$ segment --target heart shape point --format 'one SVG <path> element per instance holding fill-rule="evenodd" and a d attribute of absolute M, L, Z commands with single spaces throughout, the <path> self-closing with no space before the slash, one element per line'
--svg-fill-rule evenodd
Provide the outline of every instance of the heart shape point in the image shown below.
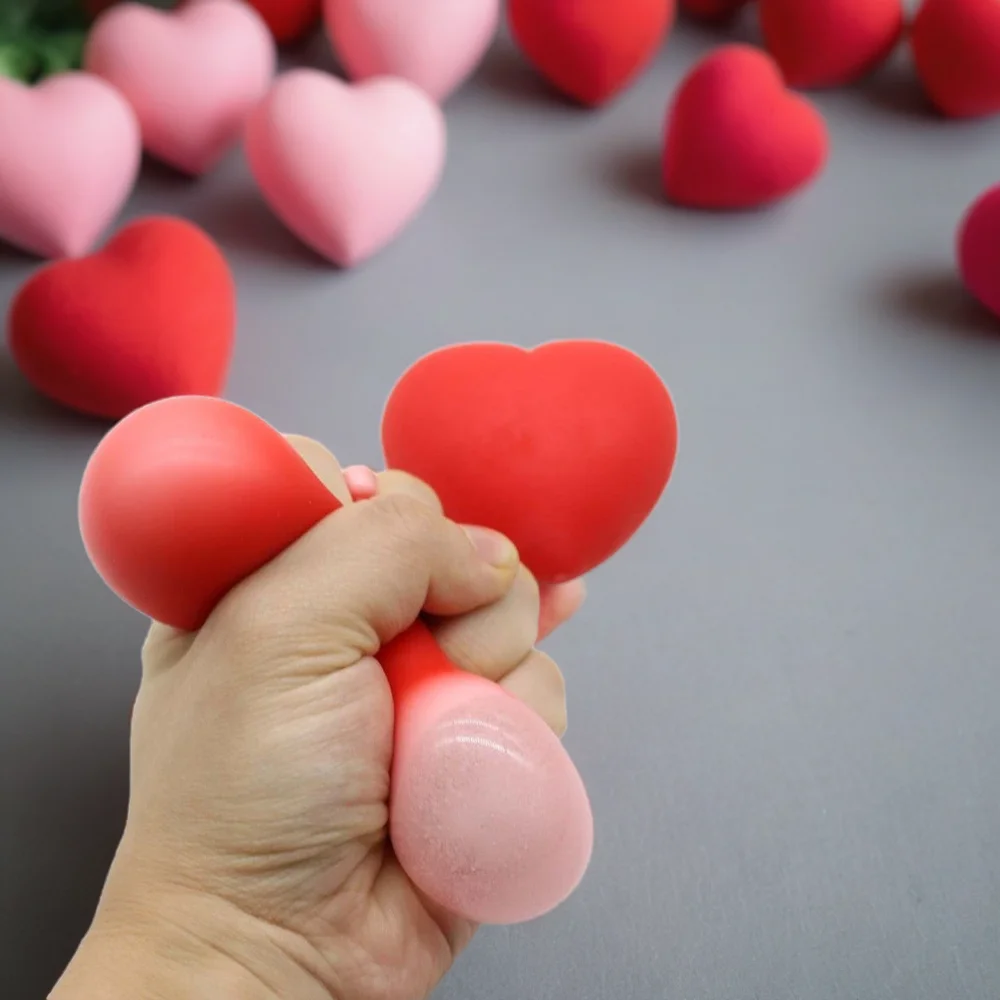
<path fill-rule="evenodd" d="M 480 61 L 496 31 L 500 13 L 498 0 L 424 0 L 420 4 L 407 0 L 325 0 L 325 19 L 331 42 L 351 76 L 357 80 L 386 75 L 406 79 L 420 87 L 432 98 L 440 102 L 460 86 Z"/>
<path fill-rule="evenodd" d="M 51 263 L 28 280 L 12 301 L 8 322 L 9 345 L 16 364 L 38 391 L 64 406 L 92 416 L 116 419 L 153 400 L 180 394 L 214 394 L 222 390 L 231 357 L 235 322 L 235 287 L 227 263 L 215 244 L 197 227 L 181 219 L 148 217 L 121 229 L 103 249 L 88 257 Z"/>
<path fill-rule="evenodd" d="M 759 0 L 758 6 L 761 29 L 767 49 L 777 62 L 789 86 L 807 88 L 837 87 L 853 83 L 867 75 L 888 58 L 902 36 L 905 22 L 903 0 L 812 0 L 808 4 L 798 0 Z"/>
<path fill-rule="evenodd" d="M 239 139 L 247 114 L 263 98 L 275 73 L 276 47 L 267 26 L 256 12 L 241 0 L 200 0 L 166 13 L 138 3 L 116 4 L 101 15 L 91 29 L 84 55 L 84 67 L 114 85 L 132 105 L 140 121 L 145 149 L 156 158 L 187 174 L 200 175 L 212 169 Z"/>
<path fill-rule="evenodd" d="M 642 358 L 619 346 L 598 341 L 560 341 L 529 350 L 507 344 L 466 344 L 441 349 L 417 361 L 394 386 L 383 415 L 382 440 L 387 467 L 409 472 L 427 481 L 437 492 L 449 518 L 502 531 L 517 544 L 523 560 L 541 582 L 559 582 L 582 576 L 619 550 L 639 528 L 658 501 L 670 478 L 677 448 L 677 423 L 671 396 L 655 371 Z"/>
<path fill-rule="evenodd" d="M 923 0 L 911 25 L 909 41 L 918 76 L 929 99 L 942 115 L 957 118 L 986 117 L 1000 112 L 1000 5 L 993 0 Z"/>
<path fill-rule="evenodd" d="M 730 210 L 758 207 L 785 198 L 815 179 L 826 165 L 829 144 L 825 121 L 811 103 L 786 89 L 774 60 L 751 46 L 729 44 L 714 51 L 693 68 L 678 89 L 667 115 L 664 140 L 663 177 L 666 194 L 675 203 L 692 208 Z"/>
<path fill-rule="evenodd" d="M 509 0 L 508 19 L 513 36 L 525 56 L 554 87 L 582 105 L 594 107 L 604 104 L 625 89 L 651 61 L 671 29 L 675 14 L 675 0 L 616 0 L 615 4 L 603 0 Z"/>
<path fill-rule="evenodd" d="M 250 168 L 265 199 L 290 230 L 322 256 L 342 267 L 352 267 L 373 255 L 399 235 L 433 193 L 442 175 L 446 148 L 446 126 L 440 109 L 421 89 L 405 80 L 381 77 L 350 85 L 317 70 L 301 69 L 284 73 L 248 120 L 245 143 Z"/>
<path fill-rule="evenodd" d="M 88 252 L 125 203 L 136 181 L 141 161 L 141 141 L 138 123 L 130 106 L 116 90 L 101 79 L 85 73 L 56 74 L 33 88 L 0 76 L 0 132 L 19 140 L 0 144 L 0 239 L 41 257 L 75 257 Z"/>

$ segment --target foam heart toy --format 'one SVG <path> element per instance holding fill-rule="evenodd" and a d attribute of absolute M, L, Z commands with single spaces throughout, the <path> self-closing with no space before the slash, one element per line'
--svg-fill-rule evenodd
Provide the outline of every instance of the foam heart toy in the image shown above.
<path fill-rule="evenodd" d="M 745 44 L 720 47 L 696 65 L 682 83 L 667 114 L 663 163 L 664 188 L 671 201 L 691 208 L 732 210 L 758 207 L 788 196 L 820 175 L 828 155 L 828 134 L 821 115 L 808 101 L 788 91 L 772 58 Z"/>
<path fill-rule="evenodd" d="M 677 427 L 671 396 L 657 374 L 643 359 L 617 345 L 596 341 L 561 341 L 528 350 L 508 344 L 463 344 L 430 353 L 411 367 L 393 388 L 383 415 L 382 440 L 387 467 L 406 471 L 428 482 L 437 492 L 448 515 L 461 522 L 485 525 L 506 534 L 518 546 L 523 561 L 541 582 L 563 582 L 583 575 L 618 551 L 643 523 L 666 487 L 676 455 Z"/>
<path fill-rule="evenodd" d="M 913 21 L 910 33 L 910 43 L 917 72 L 928 98 L 943 115 L 958 118 L 983 117 L 1000 113 L 1000 5 L 994 0 L 924 0 Z"/>
<path fill-rule="evenodd" d="M 262 19 L 250 6 L 237 0 L 202 0 L 165 13 L 135 2 L 114 5 L 98 18 L 90 33 L 84 53 L 84 67 L 117 87 L 135 109 L 141 126 L 145 149 L 153 156 L 189 175 L 200 175 L 210 171 L 239 139 L 247 114 L 264 96 L 274 75 L 276 60 L 275 42 Z"/>
<path fill-rule="evenodd" d="M 904 28 L 905 14 L 902 0 L 809 0 L 758 0 L 759 21 L 766 47 L 778 64 L 789 86 L 804 88 L 835 87 L 852 83 L 867 75 L 888 58 L 900 39 Z"/>
<path fill-rule="evenodd" d="M 480 61 L 496 31 L 499 18 L 499 0 L 423 0 L 419 4 L 409 0 L 325 0 L 325 19 L 330 39 L 348 73 L 357 80 L 382 75 L 402 77 L 414 83 L 436 100 L 442 101 L 470 75 Z"/>
<path fill-rule="evenodd" d="M 693 17 L 708 20 L 718 20 L 730 17 L 746 6 L 749 0 L 680 0 L 681 9 Z"/>
<path fill-rule="evenodd" d="M 394 696 L 395 724 L 390 803 L 390 831 L 395 855 L 416 885 L 448 911 L 478 922 L 509 923 L 537 917 L 565 899 L 584 875 L 592 849 L 593 823 L 585 788 L 558 738 L 528 706 L 486 679 L 460 670 L 445 657 L 427 626 L 419 621 L 377 653 Z M 231 589 L 341 507 L 285 439 L 255 415 L 221 399 L 177 397 L 142 407 L 107 433 L 88 463 L 80 490 L 79 523 L 87 555 L 110 588 L 133 606 L 160 621 L 184 629 L 199 628 Z"/>
<path fill-rule="evenodd" d="M 299 41 L 320 22 L 322 14 L 322 0 L 244 0 L 261 15 L 278 44 L 284 45 Z"/>
<path fill-rule="evenodd" d="M 0 143 L 0 239 L 42 257 L 78 256 L 88 251 L 121 208 L 134 186 L 141 160 L 141 142 L 138 124 L 129 104 L 106 82 L 85 73 L 68 73 L 51 76 L 33 88 L 0 76 L 0 133 L 19 140 Z"/>
<path fill-rule="evenodd" d="M 395 238 L 415 216 L 437 187 L 445 162 L 446 136 L 444 117 L 437 105 L 419 87 L 401 79 L 377 78 L 350 85 L 319 71 L 299 68 L 282 75 L 248 120 L 244 147 L 253 174 L 269 206 L 302 241 L 335 264 L 349 268 L 371 256 Z"/>
<path fill-rule="evenodd" d="M 9 347 L 17 366 L 38 391 L 61 404 L 91 416 L 116 419 L 153 400 L 178 394 L 215 394 L 223 388 L 232 351 L 235 317 L 235 286 L 227 264 L 219 249 L 200 229 L 181 219 L 152 217 L 131 223 L 92 256 L 49 264 L 27 281 L 11 303 L 8 324 Z"/>
<path fill-rule="evenodd" d="M 627 87 L 655 56 L 671 28 L 675 13 L 675 0 L 617 0 L 613 4 L 603 0 L 509 0 L 508 19 L 513 36 L 526 57 L 553 86 L 582 105 L 594 107 L 603 104 Z"/>
<path fill-rule="evenodd" d="M 977 198 L 965 213 L 959 226 L 956 241 L 959 270 L 965 286 L 978 301 L 995 315 L 1000 317 L 1000 183 L 990 188 Z"/>

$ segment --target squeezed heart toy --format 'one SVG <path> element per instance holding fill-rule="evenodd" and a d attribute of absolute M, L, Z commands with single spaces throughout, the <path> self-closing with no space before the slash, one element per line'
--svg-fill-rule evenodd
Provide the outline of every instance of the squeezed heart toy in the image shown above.
<path fill-rule="evenodd" d="M 661 46 L 672 25 L 675 12 L 675 0 L 573 0 L 509 0 L 508 19 L 513 36 L 526 57 L 553 86 L 582 105 L 597 106 L 605 103 L 625 88 L 652 59 Z"/>
<path fill-rule="evenodd" d="M 853 83 L 871 72 L 889 56 L 902 36 L 906 14 L 901 0 L 774 0 L 758 0 L 759 20 L 766 47 L 779 66 L 788 86 L 807 88 L 834 87 Z"/>
<path fill-rule="evenodd" d="M 12 140 L 0 143 L 0 239 L 42 257 L 75 257 L 87 252 L 121 209 L 134 186 L 141 160 L 141 139 L 135 115 L 120 94 L 101 79 L 81 72 L 53 75 L 33 88 L 0 76 L 0 133 Z"/>
<path fill-rule="evenodd" d="M 392 390 L 383 416 L 382 439 L 387 467 L 407 471 L 434 487 L 449 518 L 499 530 L 517 544 L 522 560 L 541 582 L 556 583 L 580 577 L 617 552 L 643 523 L 666 487 L 676 455 L 677 425 L 671 397 L 656 372 L 638 356 L 617 345 L 596 341 L 561 341 L 528 350 L 508 344 L 482 343 L 448 347 L 425 356 L 407 371 Z"/>
<path fill-rule="evenodd" d="M 322 11 L 322 0 L 244 0 L 259 13 L 267 25 L 277 43 L 283 45 L 298 41 L 320 22 Z"/>
<path fill-rule="evenodd" d="M 1000 184 L 989 189 L 977 198 L 967 211 L 960 224 L 957 236 L 957 251 L 960 274 L 967 289 L 978 301 L 995 315 L 1000 317 Z"/>
<path fill-rule="evenodd" d="M 720 47 L 694 67 L 680 87 L 667 114 L 663 163 L 664 188 L 669 198 L 677 204 L 700 209 L 742 209 L 760 206 L 784 198 L 814 179 L 823 170 L 828 154 L 827 130 L 821 115 L 808 101 L 786 90 L 774 61 L 764 53 L 744 44 Z"/>
<path fill-rule="evenodd" d="M 693 17 L 709 20 L 716 20 L 730 17 L 747 5 L 748 0 L 680 0 L 681 9 Z"/>
<path fill-rule="evenodd" d="M 123 228 L 101 251 L 89 257 L 53 263 L 35 274 L 19 291 L 11 306 L 8 323 L 10 349 L 17 366 L 37 390 L 59 403 L 89 415 L 116 419 L 151 401 L 176 394 L 214 394 L 222 390 L 231 356 L 235 321 L 235 288 L 227 263 L 215 244 L 196 226 L 176 218 L 146 218 Z"/>
<path fill-rule="evenodd" d="M 345 267 L 355 266 L 388 244 L 414 217 L 436 188 L 443 170 L 446 145 L 445 118 L 436 104 L 416 86 L 402 79 L 378 78 L 351 85 L 316 70 L 300 69 L 283 74 L 248 120 L 245 140 L 246 154 L 254 177 L 270 207 L 302 241 L 335 264 Z"/>
<path fill-rule="evenodd" d="M 1000 112 L 1000 5 L 994 0 L 924 0 L 911 25 L 910 43 L 917 71 L 927 96 L 943 115 L 958 118 L 989 116 Z"/>
<path fill-rule="evenodd" d="M 263 20 L 252 8 L 238 0 L 201 0 L 164 13 L 138 3 L 115 4 L 97 19 L 90 33 L 84 55 L 85 68 L 111 82 L 129 100 L 139 118 L 145 148 L 151 155 L 189 175 L 201 175 L 212 169 L 238 140 L 248 112 L 263 98 L 274 75 L 276 59 L 275 44 Z"/>
<path fill-rule="evenodd" d="M 395 744 L 391 776 L 390 825 L 393 846 L 408 875 L 421 890 L 449 911 L 478 922 L 509 923 L 537 917 L 565 899 L 581 879 L 591 855 L 593 828 L 586 790 L 557 736 L 527 706 L 495 684 L 460 670 L 446 659 L 426 626 L 419 622 L 378 652 L 395 700 Z M 175 397 L 137 410 L 109 432 L 93 454 L 83 477 L 79 505 L 81 537 L 96 569 L 115 593 L 151 617 L 182 629 L 198 628 L 230 589 L 341 507 L 283 437 L 250 412 L 217 398 Z"/>
<path fill-rule="evenodd" d="M 397 76 L 411 81 L 437 101 L 442 101 L 474 71 L 495 33 L 499 18 L 499 0 L 382 0 L 325 0 L 325 20 L 330 40 L 349 74 L 356 79 L 382 75 Z"/>

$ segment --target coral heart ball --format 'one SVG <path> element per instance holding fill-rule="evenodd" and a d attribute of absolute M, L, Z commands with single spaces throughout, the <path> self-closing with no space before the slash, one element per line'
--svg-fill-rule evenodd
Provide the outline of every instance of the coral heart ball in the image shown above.
<path fill-rule="evenodd" d="M 671 28 L 675 14 L 675 0 L 573 0 L 509 0 L 508 21 L 515 40 L 525 56 L 555 88 L 584 106 L 597 106 L 605 103 L 627 87 L 655 56 Z"/>
<path fill-rule="evenodd" d="M 677 421 L 671 396 L 656 372 L 639 356 L 614 344 L 595 341 L 562 341 L 529 350 L 509 344 L 462 344 L 427 354 L 404 374 L 390 394 L 383 416 L 382 441 L 387 467 L 409 472 L 434 487 L 448 516 L 461 522 L 487 526 L 505 534 L 518 546 L 523 561 L 541 582 L 559 582 L 579 577 L 610 557 L 634 535 L 658 501 L 670 477 L 677 449 Z"/>
<path fill-rule="evenodd" d="M 828 157 L 828 136 L 824 119 L 811 103 L 787 89 L 775 63 L 767 54 L 747 45 L 728 45 L 715 50 L 693 68 L 676 93 L 666 119 L 663 162 L 663 181 L 666 194 L 675 204 L 698 209 L 735 210 L 759 207 L 786 197 L 817 178 Z"/>
<path fill-rule="evenodd" d="M 235 285 L 226 260 L 211 239 L 193 224 L 176 218 L 154 217 L 132 222 L 92 256 L 54 262 L 32 276 L 13 299 L 8 318 L 9 348 L 18 367 L 39 392 L 67 407 L 94 417 L 117 419 L 154 400 L 181 394 L 215 395 L 223 389 L 232 353 L 235 322 Z"/>

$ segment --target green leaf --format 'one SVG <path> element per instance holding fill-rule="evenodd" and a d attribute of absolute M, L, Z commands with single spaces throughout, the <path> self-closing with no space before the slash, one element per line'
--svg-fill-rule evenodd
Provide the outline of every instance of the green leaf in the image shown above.
<path fill-rule="evenodd" d="M 42 62 L 37 53 L 29 47 L 7 43 L 0 43 L 0 75 L 26 82 L 32 82 L 41 70 Z"/>

